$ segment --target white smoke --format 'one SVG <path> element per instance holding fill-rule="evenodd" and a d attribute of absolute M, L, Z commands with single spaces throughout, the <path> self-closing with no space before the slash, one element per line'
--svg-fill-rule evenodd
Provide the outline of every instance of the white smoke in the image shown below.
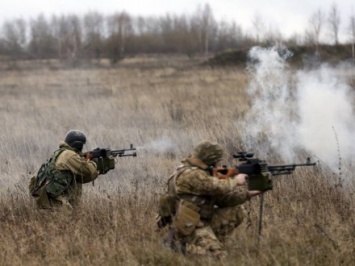
<path fill-rule="evenodd" d="M 172 152 L 175 146 L 173 142 L 169 137 L 165 136 L 164 136 L 160 138 L 152 141 L 149 143 L 145 145 L 137 147 L 137 150 L 145 150 L 151 152 L 160 154 L 168 152 Z"/>
<path fill-rule="evenodd" d="M 328 66 L 323 66 L 318 69 L 309 71 L 299 71 L 295 74 L 287 69 L 286 60 L 291 54 L 287 49 L 254 47 L 250 52 L 249 56 L 253 64 L 248 69 L 251 76 L 251 80 L 248 90 L 253 105 L 243 121 L 239 125 L 246 129 L 244 138 L 244 142 L 248 149 L 253 149 L 261 156 L 266 156 L 271 150 L 275 151 L 286 160 L 296 160 L 298 151 L 302 150 L 317 157 L 334 169 L 338 166 L 339 156 L 346 160 L 350 161 L 354 154 L 355 142 L 355 117 L 352 105 L 354 98 L 352 90 L 336 69 Z"/>
<path fill-rule="evenodd" d="M 300 71 L 297 75 L 298 85 L 297 83 L 298 105 L 299 115 L 301 119 L 298 126 L 299 130 L 300 142 L 311 151 L 317 155 L 333 168 L 337 165 L 338 161 L 337 159 L 339 155 L 345 159 L 351 159 L 354 154 L 355 144 L 355 120 L 354 111 L 352 105 L 353 98 L 352 89 L 339 74 L 339 71 L 331 67 L 323 66 L 321 68 L 311 71 Z"/>
<path fill-rule="evenodd" d="M 285 145 L 285 143 L 293 143 L 296 138 L 295 122 L 289 119 L 292 113 L 292 104 L 290 90 L 288 86 L 289 78 L 287 74 L 285 61 L 292 54 L 285 49 L 280 57 L 280 51 L 275 48 L 266 49 L 258 47 L 253 47 L 248 55 L 254 64 L 250 64 L 248 69 L 251 76 L 251 80 L 248 89 L 248 93 L 252 102 L 252 107 L 248 112 L 242 125 L 247 131 L 244 141 L 249 149 L 258 150 L 259 156 L 266 156 L 272 148 L 279 151 L 287 159 L 291 159 L 290 145 Z"/>

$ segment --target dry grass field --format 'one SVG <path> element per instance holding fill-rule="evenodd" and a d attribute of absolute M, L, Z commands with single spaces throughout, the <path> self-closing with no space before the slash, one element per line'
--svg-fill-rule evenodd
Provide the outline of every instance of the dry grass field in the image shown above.
<path fill-rule="evenodd" d="M 145 62 L 143 68 L 136 62 L 123 63 L 115 68 L 60 69 L 52 70 L 41 68 L 0 72 L 1 152 L 0 179 L 0 265 L 219 265 L 216 261 L 207 258 L 185 257 L 163 247 L 162 238 L 166 232 L 156 232 L 154 220 L 158 197 L 167 178 L 183 158 L 191 152 L 194 145 L 205 139 L 219 142 L 227 151 L 225 164 L 232 164 L 232 153 L 244 148 L 242 134 L 248 134 L 248 128 L 239 128 L 238 124 L 250 107 L 252 100 L 246 92 L 250 78 L 244 70 L 232 68 L 218 69 L 204 68 L 185 63 L 181 58 L 162 64 Z M 337 175 L 320 166 L 298 169 L 290 176 L 274 178 L 274 189 L 265 194 L 262 235 L 258 241 L 259 198 L 254 198 L 245 206 L 249 213 L 250 227 L 245 221 L 238 229 L 228 248 L 229 256 L 227 265 L 355 265 L 355 207 L 354 182 L 347 182 L 347 187 L 338 181 Z M 90 184 L 85 185 L 82 206 L 74 211 L 64 210 L 59 212 L 39 211 L 34 208 L 27 189 L 29 179 L 52 153 L 70 128 L 84 131 L 89 139 L 86 150 L 98 147 L 127 148 L 132 142 L 137 148 L 138 157 L 118 158 L 116 169 L 98 178 L 94 185 Z M 279 156 L 271 153 L 267 160 L 271 162 Z"/>

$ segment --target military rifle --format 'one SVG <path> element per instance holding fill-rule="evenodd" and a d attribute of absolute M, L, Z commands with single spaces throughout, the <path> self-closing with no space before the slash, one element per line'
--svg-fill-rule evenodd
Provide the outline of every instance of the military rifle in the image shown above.
<path fill-rule="evenodd" d="M 98 170 L 102 173 L 106 173 L 106 172 L 115 168 L 115 163 L 114 158 L 116 157 L 120 157 L 131 156 L 135 157 L 137 156 L 136 149 L 131 143 L 130 148 L 126 149 L 113 150 L 106 148 L 97 148 L 91 151 L 89 151 L 83 154 L 86 160 L 93 159 L 97 164 Z"/>
<path fill-rule="evenodd" d="M 135 157 L 137 156 L 136 149 L 133 145 L 132 143 L 130 146 L 131 147 L 127 149 L 113 150 L 106 148 L 97 148 L 91 151 L 89 151 L 84 154 L 86 159 L 98 158 L 102 157 L 106 157 L 110 156 L 115 157 L 131 156 Z"/>
<path fill-rule="evenodd" d="M 261 160 L 257 158 L 255 158 L 253 153 L 243 152 L 238 152 L 233 154 L 233 158 L 238 159 L 238 164 L 233 168 L 219 167 L 212 169 L 213 175 L 223 179 L 229 178 L 241 173 L 248 175 L 248 186 L 249 190 L 258 190 L 263 191 L 272 190 L 273 187 L 272 182 L 272 176 L 285 175 L 292 174 L 296 167 L 311 166 L 316 165 L 316 162 L 311 162 L 311 160 L 308 156 L 306 163 L 295 164 L 275 165 L 268 165 L 265 160 Z"/>
<path fill-rule="evenodd" d="M 285 175 L 292 174 L 296 167 L 311 166 L 316 165 L 316 162 L 311 162 L 311 160 L 308 156 L 306 163 L 295 164 L 275 165 L 268 165 L 265 160 L 261 160 L 257 158 L 254 158 L 254 153 L 242 152 L 238 152 L 233 154 L 233 158 L 238 159 L 238 164 L 234 168 L 220 167 L 212 169 L 213 175 L 219 178 L 224 179 L 229 178 L 241 173 L 248 175 L 248 190 L 258 190 L 263 192 L 273 189 L 272 180 L 272 176 Z M 258 243 L 260 243 L 262 228 L 263 207 L 264 197 L 264 193 L 260 195 L 259 219 L 258 232 Z"/>

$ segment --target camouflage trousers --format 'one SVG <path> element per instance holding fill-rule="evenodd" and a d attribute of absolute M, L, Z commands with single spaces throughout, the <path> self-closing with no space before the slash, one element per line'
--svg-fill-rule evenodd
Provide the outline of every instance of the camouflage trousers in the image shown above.
<path fill-rule="evenodd" d="M 232 240 L 233 234 L 235 230 L 242 222 L 245 216 L 245 211 L 243 205 L 236 205 L 238 206 L 221 208 L 215 210 L 210 221 L 204 222 L 202 227 L 196 228 L 192 235 L 187 237 L 183 240 L 186 244 L 186 253 L 188 254 L 205 255 L 215 257 L 223 261 L 227 254 L 225 250 L 224 246 L 228 240 Z"/>

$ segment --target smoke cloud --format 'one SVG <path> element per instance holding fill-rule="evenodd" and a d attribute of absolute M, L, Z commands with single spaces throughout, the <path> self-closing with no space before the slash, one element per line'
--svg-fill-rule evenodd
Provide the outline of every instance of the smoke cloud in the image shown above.
<path fill-rule="evenodd" d="M 354 144 L 355 129 L 354 124 L 355 120 L 354 111 L 352 107 L 353 94 L 350 86 L 339 75 L 339 71 L 333 68 L 322 66 L 321 68 L 310 72 L 300 71 L 297 75 L 298 85 L 297 83 L 298 102 L 298 106 L 300 118 L 299 129 L 300 142 L 332 167 L 336 166 L 338 154 L 338 148 L 341 156 L 345 159 L 350 160 L 354 154 L 355 142 Z"/>
<path fill-rule="evenodd" d="M 152 141 L 149 143 L 143 146 L 137 147 L 137 150 L 146 150 L 153 153 L 160 154 L 173 151 L 173 150 L 175 146 L 173 142 L 169 137 L 165 136 L 164 136 L 160 138 Z"/>
<path fill-rule="evenodd" d="M 325 65 L 309 71 L 304 70 L 293 73 L 287 67 L 286 60 L 292 55 L 287 49 L 254 47 L 249 54 L 251 63 L 248 68 L 251 78 L 248 92 L 252 100 L 252 107 L 240 125 L 247 129 L 247 136 L 244 136 L 244 142 L 248 149 L 253 149 L 261 156 L 266 156 L 271 150 L 276 152 L 286 160 L 298 160 L 299 151 L 304 151 L 309 155 L 317 157 L 334 170 L 339 166 L 339 156 L 345 161 L 350 162 L 355 150 L 355 117 L 352 105 L 354 101 L 354 92 L 342 74 L 342 70 Z"/>

